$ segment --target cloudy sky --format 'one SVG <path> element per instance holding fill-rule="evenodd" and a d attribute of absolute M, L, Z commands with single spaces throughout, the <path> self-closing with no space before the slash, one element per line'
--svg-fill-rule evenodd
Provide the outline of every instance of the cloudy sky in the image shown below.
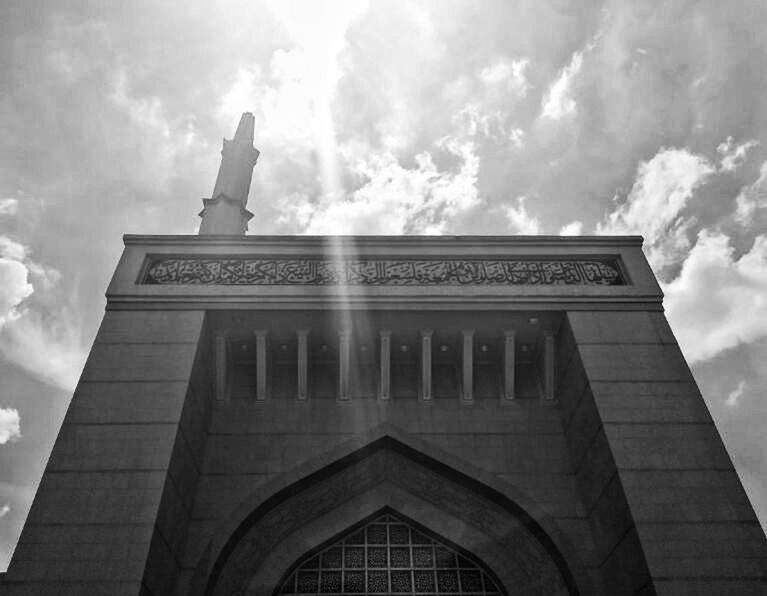
<path fill-rule="evenodd" d="M 122 233 L 195 234 L 202 197 L 212 192 L 223 135 L 231 138 L 242 111 L 254 111 L 259 159 L 250 195 L 251 234 L 643 234 L 648 257 L 663 286 L 667 314 L 763 524 L 767 525 L 767 97 L 767 4 L 762 0 L 614 1 L 552 0 L 277 2 L 101 2 L 10 0 L 0 4 L 0 570 L 6 567 L 103 310 L 105 289 L 122 249 Z"/>

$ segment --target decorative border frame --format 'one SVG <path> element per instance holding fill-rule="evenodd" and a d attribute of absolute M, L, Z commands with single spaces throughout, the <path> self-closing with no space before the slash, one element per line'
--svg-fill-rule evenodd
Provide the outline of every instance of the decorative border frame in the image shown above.
<path fill-rule="evenodd" d="M 490 286 L 554 286 L 563 285 L 588 286 L 629 285 L 617 257 L 560 258 L 539 257 L 527 258 L 443 258 L 439 259 L 417 258 L 364 257 L 334 259 L 319 257 L 268 257 L 201 255 L 190 256 L 164 255 L 149 255 L 137 283 L 144 285 L 309 286 L 467 286 L 471 285 Z"/>

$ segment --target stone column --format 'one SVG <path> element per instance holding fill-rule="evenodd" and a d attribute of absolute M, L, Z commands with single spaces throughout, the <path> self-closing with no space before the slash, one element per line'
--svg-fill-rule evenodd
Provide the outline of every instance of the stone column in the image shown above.
<path fill-rule="evenodd" d="M 433 399 L 432 386 L 432 340 L 433 330 L 429 329 L 423 329 L 420 331 L 421 337 L 421 398 L 425 401 L 430 401 Z"/>
<path fill-rule="evenodd" d="M 297 337 L 297 400 L 308 400 L 308 342 L 309 330 L 301 329 L 296 331 Z"/>
<path fill-rule="evenodd" d="M 391 369 L 391 331 L 382 329 L 379 333 L 380 337 L 380 375 L 379 398 L 382 400 L 389 400 L 391 396 L 390 391 Z"/>
<path fill-rule="evenodd" d="M 506 401 L 515 399 L 515 332 L 512 328 L 504 331 L 504 390 L 503 397 Z"/>
<path fill-rule="evenodd" d="M 223 401 L 226 397 L 227 385 L 228 381 L 227 374 L 227 338 L 222 334 L 215 336 L 215 392 L 216 400 Z"/>
<path fill-rule="evenodd" d="M 268 332 L 265 330 L 256 330 L 254 333 L 256 337 L 256 401 L 264 401 L 267 397 L 267 374 L 267 358 Z"/>
<path fill-rule="evenodd" d="M 350 353 L 351 331 L 347 329 L 339 331 L 339 372 L 338 399 L 342 401 L 350 400 Z"/>
<path fill-rule="evenodd" d="M 473 342 L 474 330 L 462 330 L 462 342 L 463 346 L 462 353 L 462 393 L 461 397 L 464 402 L 473 402 Z"/>
<path fill-rule="evenodd" d="M 552 331 L 546 330 L 544 333 L 544 400 L 549 401 L 554 400 L 554 390 L 555 346 L 554 336 Z"/>

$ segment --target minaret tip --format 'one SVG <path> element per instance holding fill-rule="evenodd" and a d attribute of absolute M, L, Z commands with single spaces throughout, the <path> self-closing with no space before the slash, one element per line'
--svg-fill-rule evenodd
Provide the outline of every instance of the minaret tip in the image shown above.
<path fill-rule="evenodd" d="M 254 134 L 255 118 L 251 112 L 244 112 L 242 115 L 233 140 L 236 142 L 247 142 L 252 144 L 254 140 Z"/>

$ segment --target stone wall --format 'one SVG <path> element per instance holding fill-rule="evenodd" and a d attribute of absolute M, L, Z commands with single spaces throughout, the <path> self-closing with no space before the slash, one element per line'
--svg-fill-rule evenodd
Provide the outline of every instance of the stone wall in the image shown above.
<path fill-rule="evenodd" d="M 274 400 L 263 403 L 217 402 L 213 405 L 210 428 L 195 500 L 187 547 L 182 563 L 184 568 L 178 594 L 185 594 L 195 575 L 195 569 L 218 526 L 251 494 L 321 454 L 337 451 L 339 447 L 382 426 L 390 426 L 405 435 L 426 443 L 449 456 L 482 470 L 525 496 L 552 520 L 580 555 L 583 564 L 572 569 L 583 585 L 593 585 L 596 560 L 587 518 L 578 493 L 558 410 L 537 400 L 522 399 L 510 404 L 501 404 L 500 400 L 478 400 L 472 405 L 461 404 L 458 400 L 436 400 L 430 404 L 414 400 L 383 402 L 373 399 L 352 399 L 348 404 L 320 398 L 303 403 L 293 400 Z"/>
<path fill-rule="evenodd" d="M 693 378 L 662 312 L 570 312 L 560 335 L 559 359 L 563 371 L 559 386 L 568 444 L 596 547 L 596 558 L 610 594 L 655 594 L 664 595 L 713 594 L 763 595 L 767 590 L 767 542 Z"/>
<path fill-rule="evenodd" d="M 169 593 L 183 539 L 185 521 L 189 516 L 196 467 L 204 435 L 207 396 L 189 391 L 194 369 L 202 372 L 201 353 L 204 311 L 155 312 L 138 311 L 106 313 L 56 442 L 1 589 L 4 595 L 37 595 L 42 594 L 112 596 Z"/>

